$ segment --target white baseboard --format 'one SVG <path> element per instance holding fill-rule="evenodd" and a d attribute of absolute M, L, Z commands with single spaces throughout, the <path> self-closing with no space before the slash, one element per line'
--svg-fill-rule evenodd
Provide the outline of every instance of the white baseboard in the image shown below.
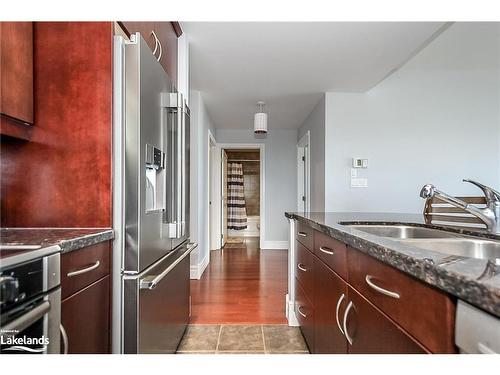
<path fill-rule="evenodd" d="M 299 326 L 299 323 L 296 317 L 294 307 L 294 303 L 290 301 L 289 300 L 289 296 L 290 295 L 286 294 L 286 299 L 285 303 L 286 315 L 289 327 L 290 326 Z"/>
<path fill-rule="evenodd" d="M 262 249 L 279 249 L 288 250 L 288 241 L 262 241 L 261 248 Z"/>
<path fill-rule="evenodd" d="M 199 280 L 200 279 L 209 263 L 209 255 L 207 255 L 200 264 L 192 265 L 190 267 L 190 279 L 195 279 Z"/>

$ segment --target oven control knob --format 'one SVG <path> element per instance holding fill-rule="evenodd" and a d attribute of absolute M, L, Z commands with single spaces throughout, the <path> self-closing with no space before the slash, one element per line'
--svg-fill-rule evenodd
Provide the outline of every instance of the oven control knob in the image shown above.
<path fill-rule="evenodd" d="M 19 301 L 19 282 L 17 278 L 10 276 L 0 276 L 0 302 L 2 306 L 8 304 Z"/>

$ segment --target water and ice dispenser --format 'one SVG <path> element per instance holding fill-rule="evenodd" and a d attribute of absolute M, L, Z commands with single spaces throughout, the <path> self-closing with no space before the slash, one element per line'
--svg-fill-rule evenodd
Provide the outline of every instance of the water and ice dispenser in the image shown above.
<path fill-rule="evenodd" d="M 146 144 L 146 205 L 145 203 L 146 212 L 163 211 L 165 210 L 165 153 L 161 150 L 149 144 Z"/>

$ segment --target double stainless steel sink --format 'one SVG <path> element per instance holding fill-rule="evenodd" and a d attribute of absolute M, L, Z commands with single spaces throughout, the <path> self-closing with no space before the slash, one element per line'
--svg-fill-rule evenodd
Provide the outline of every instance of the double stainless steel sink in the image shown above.
<path fill-rule="evenodd" d="M 500 241 L 489 240 L 431 228 L 401 225 L 361 224 L 345 224 L 352 228 L 374 235 L 390 239 L 408 245 L 445 254 L 461 256 L 482 259 L 492 259 L 500 263 Z"/>

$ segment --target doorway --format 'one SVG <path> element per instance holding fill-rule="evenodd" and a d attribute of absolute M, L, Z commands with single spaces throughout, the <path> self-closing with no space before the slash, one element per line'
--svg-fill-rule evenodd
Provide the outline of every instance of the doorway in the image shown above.
<path fill-rule="evenodd" d="M 297 211 L 300 212 L 305 213 L 310 211 L 310 140 L 310 132 L 308 131 L 299 139 L 297 146 Z"/>
<path fill-rule="evenodd" d="M 260 149 L 256 148 L 252 149 L 237 149 L 225 148 L 222 155 L 223 165 L 222 169 L 223 171 L 222 185 L 223 191 L 223 219 L 222 224 L 223 228 L 224 248 L 236 248 L 247 242 L 259 244 L 261 232 L 261 158 Z"/>

